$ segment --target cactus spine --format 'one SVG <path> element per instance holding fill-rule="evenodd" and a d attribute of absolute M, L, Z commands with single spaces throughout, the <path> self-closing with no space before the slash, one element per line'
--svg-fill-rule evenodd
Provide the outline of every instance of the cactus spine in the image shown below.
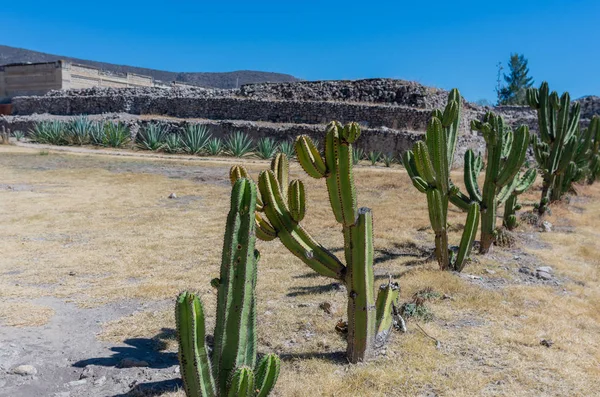
<path fill-rule="evenodd" d="M 274 355 L 266 355 L 256 367 L 256 301 L 255 292 L 257 265 L 259 255 L 255 248 L 255 211 L 257 196 L 257 188 L 251 180 L 244 178 L 237 178 L 234 182 L 231 198 L 231 208 L 227 220 L 220 274 L 220 278 L 210 283 L 218 288 L 216 322 L 214 338 L 215 342 L 212 357 L 208 357 L 205 341 L 205 327 L 203 305 L 196 295 L 187 291 L 181 293 L 177 299 L 176 308 L 177 331 L 179 343 L 179 356 L 182 376 L 187 397 L 240 396 L 267 396 L 273 388 L 279 372 L 279 358 Z"/>
<path fill-rule="evenodd" d="M 579 140 L 578 136 L 580 112 L 580 106 L 577 102 L 571 107 L 569 92 L 564 92 L 560 99 L 556 92 L 550 93 L 547 82 L 543 82 L 539 89 L 527 89 L 527 99 L 530 107 L 537 110 L 539 131 L 539 136 L 534 135 L 532 140 L 534 154 L 543 176 L 542 194 L 538 208 L 540 215 L 546 213 L 548 204 L 562 198 L 565 174 L 569 174 L 567 180 L 571 180 L 577 171 L 571 159 Z"/>
<path fill-rule="evenodd" d="M 461 99 L 458 89 L 453 89 L 449 94 L 447 106 L 444 111 L 435 110 L 428 124 L 425 141 L 420 141 L 415 144 L 412 151 L 405 152 L 403 162 L 414 185 L 418 190 L 427 195 L 430 222 L 435 233 L 435 254 L 440 267 L 443 271 L 447 269 L 461 271 L 470 253 L 475 235 L 479 222 L 479 204 L 476 202 L 465 204 L 465 208 L 468 212 L 467 220 L 459 248 L 458 254 L 455 259 L 448 246 L 447 224 L 448 202 L 450 197 L 459 194 L 458 189 L 454 187 L 450 179 L 450 170 L 453 160 L 455 150 L 460 119 Z"/>
<path fill-rule="evenodd" d="M 481 159 L 475 156 L 470 149 L 465 154 L 464 182 L 469 196 L 469 201 L 478 203 L 481 211 L 481 224 L 480 253 L 488 253 L 495 240 L 496 232 L 496 216 L 498 206 L 508 199 L 515 188 L 518 181 L 515 177 L 524 161 L 529 141 L 529 131 L 527 126 L 520 126 L 514 133 L 505 125 L 502 117 L 489 112 L 484 117 L 483 122 L 475 119 L 471 123 L 471 128 L 482 133 L 486 143 L 487 161 L 485 179 L 482 192 L 478 186 L 477 178 L 481 167 Z M 451 201 L 456 204 L 456 197 Z"/>
<path fill-rule="evenodd" d="M 348 320 L 347 353 L 348 360 L 353 363 L 367 360 L 372 356 L 377 340 L 383 345 L 393 323 L 391 306 L 397 302 L 393 297 L 398 295 L 398 285 L 391 282 L 380 290 L 379 295 L 389 294 L 392 298 L 382 299 L 377 307 L 374 292 L 373 257 L 373 215 L 369 208 L 358 208 L 353 175 L 353 154 L 352 145 L 361 133 L 357 123 L 350 123 L 344 126 L 337 122 L 328 124 L 325 140 L 325 152 L 323 157 L 310 137 L 304 135 L 297 137 L 295 145 L 298 161 L 309 176 L 319 179 L 325 177 L 331 208 L 336 220 L 342 225 L 344 241 L 345 263 L 315 240 L 300 223 L 306 214 L 306 195 L 302 181 L 293 180 L 288 183 L 287 170 L 287 157 L 280 153 L 274 160 L 270 169 L 260 173 L 258 184 L 263 203 L 262 213 L 260 219 L 261 229 L 269 231 L 266 241 L 275 235 L 287 249 L 320 275 L 343 281 L 348 289 Z M 263 240 L 263 230 L 256 235 Z"/>

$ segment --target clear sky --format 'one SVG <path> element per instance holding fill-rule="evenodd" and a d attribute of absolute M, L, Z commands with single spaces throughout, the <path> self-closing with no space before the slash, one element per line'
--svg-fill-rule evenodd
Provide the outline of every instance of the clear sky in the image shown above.
<path fill-rule="evenodd" d="M 570 92 L 574 98 L 591 94 L 600 95 L 600 0 L 570 0 L 440 1 L 436 0 L 388 1 L 217 1 L 77 1 L 4 1 L 0 7 L 1 44 L 86 59 L 175 71 L 213 71 L 258 70 L 288 73 L 306 80 L 384 77 L 407 79 L 447 89 L 457 86 L 466 98 L 472 101 L 484 98 L 495 102 L 497 62 L 506 64 L 511 52 L 523 53 L 529 61 L 530 72 L 537 85 L 544 80 L 549 81 L 551 89 Z"/>

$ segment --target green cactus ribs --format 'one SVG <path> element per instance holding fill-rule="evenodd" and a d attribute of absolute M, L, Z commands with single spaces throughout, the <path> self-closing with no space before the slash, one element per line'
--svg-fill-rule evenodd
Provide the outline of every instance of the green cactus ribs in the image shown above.
<path fill-rule="evenodd" d="M 537 110 L 539 135 L 534 135 L 532 139 L 533 151 L 543 178 L 542 191 L 538 209 L 540 215 L 544 215 L 549 204 L 560 199 L 565 192 L 569 190 L 573 181 L 582 176 L 582 170 L 578 168 L 574 158 L 581 140 L 579 130 L 580 106 L 577 102 L 571 106 L 569 92 L 564 92 L 560 98 L 556 92 L 550 92 L 548 83 L 543 82 L 539 89 L 532 88 L 527 90 L 527 99 L 531 108 Z"/>
<path fill-rule="evenodd" d="M 244 170 L 237 168 L 237 178 L 232 177 L 233 186 L 230 211 L 227 219 L 219 278 L 211 280 L 211 285 L 218 291 L 213 353 L 210 358 L 205 343 L 205 326 L 203 305 L 198 296 L 185 290 L 178 296 L 175 311 L 176 317 L 180 367 L 187 397 L 247 396 L 267 396 L 272 390 L 278 377 L 280 365 L 279 358 L 275 355 L 264 356 L 260 362 L 256 365 L 256 301 L 255 290 L 259 253 L 255 249 L 256 231 L 257 186 L 249 179 L 245 178 Z"/>
<path fill-rule="evenodd" d="M 466 200 L 457 200 L 468 213 L 458 253 L 454 256 L 449 249 L 447 227 L 448 203 L 450 199 L 462 196 L 450 179 L 450 171 L 455 153 L 460 116 L 462 99 L 458 90 L 454 88 L 449 94 L 447 104 L 443 112 L 439 110 L 434 111 L 428 124 L 425 136 L 425 141 L 420 141 L 415 144 L 412 151 L 405 152 L 403 156 L 403 162 L 414 186 L 421 192 L 426 194 L 431 226 L 435 234 L 435 255 L 441 270 L 454 270 L 461 271 L 471 251 L 475 234 L 479 224 L 479 203 Z M 472 163 L 471 166 L 481 169 L 481 165 Z"/>
<path fill-rule="evenodd" d="M 520 181 L 515 177 L 524 163 L 529 140 L 529 131 L 527 126 L 521 126 L 514 132 L 506 126 L 502 117 L 489 112 L 484 116 L 483 121 L 475 120 L 471 121 L 471 129 L 482 133 L 486 143 L 487 161 L 483 190 L 479 188 L 477 179 L 483 167 L 481 156 L 475 156 L 471 149 L 465 153 L 464 164 L 464 181 L 468 196 L 455 192 L 449 200 L 463 210 L 471 203 L 479 204 L 481 215 L 481 226 L 480 253 L 485 254 L 490 250 L 496 239 L 496 220 L 497 208 L 509 199 Z M 535 173 L 529 185 L 529 187 L 535 178 Z"/>
<path fill-rule="evenodd" d="M 256 231 L 258 238 L 268 241 L 278 238 L 290 252 L 320 275 L 343 281 L 348 289 L 348 320 L 347 353 L 348 360 L 353 363 L 367 360 L 373 356 L 376 340 L 385 341 L 392 326 L 391 316 L 393 307 L 397 302 L 397 289 L 386 290 L 386 297 L 375 300 L 373 266 L 373 214 L 369 208 L 358 208 L 353 171 L 353 143 L 360 137 L 360 129 L 357 123 L 340 124 L 334 121 L 327 125 L 323 155 L 309 136 L 301 135 L 295 140 L 295 148 L 298 161 L 305 172 L 311 177 L 325 180 L 331 209 L 336 220 L 341 225 L 344 241 L 344 262 L 311 236 L 301 223 L 306 215 L 307 192 L 301 180 L 288 180 L 288 159 L 283 153 L 275 157 L 269 169 L 260 173 L 258 183 L 262 204 L 261 213 L 256 215 Z M 246 174 L 233 167 L 231 173 L 232 182 Z"/>

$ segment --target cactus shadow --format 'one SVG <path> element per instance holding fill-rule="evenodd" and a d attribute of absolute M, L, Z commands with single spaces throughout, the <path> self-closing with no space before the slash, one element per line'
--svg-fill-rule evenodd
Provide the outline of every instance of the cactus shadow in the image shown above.
<path fill-rule="evenodd" d="M 417 258 L 406 263 L 406 266 L 413 266 L 429 259 L 433 255 L 433 250 L 427 247 L 421 246 L 413 242 L 408 241 L 400 243 L 396 242 L 389 248 L 375 250 L 376 256 L 374 259 L 374 265 L 376 265 L 397 259 L 398 258 L 408 257 Z"/>
<path fill-rule="evenodd" d="M 177 353 L 173 352 L 163 351 L 166 347 L 165 339 L 173 339 L 175 336 L 175 329 L 163 328 L 159 334 L 152 338 L 131 338 L 124 340 L 125 346 L 115 346 L 110 348 L 112 355 L 105 357 L 98 357 L 81 360 L 74 363 L 72 367 L 82 368 L 88 365 L 94 365 L 112 367 L 119 367 L 123 359 L 130 359 L 147 362 L 149 368 L 167 368 L 178 364 Z"/>
<path fill-rule="evenodd" d="M 348 364 L 347 356 L 345 351 L 335 351 L 331 352 L 315 352 L 293 353 L 285 353 L 279 355 L 280 359 L 285 362 L 297 360 L 302 360 L 319 359 L 323 360 L 328 361 L 335 364 Z"/>
<path fill-rule="evenodd" d="M 149 382 L 137 384 L 129 392 L 114 395 L 111 397 L 138 397 L 142 396 L 147 397 L 159 396 L 169 392 L 175 392 L 183 388 L 183 382 L 179 377 L 174 379 L 171 379 L 153 382 Z"/>
<path fill-rule="evenodd" d="M 309 286 L 298 286 L 292 287 L 286 296 L 290 297 L 294 297 L 307 295 L 322 294 L 332 292 L 341 292 L 345 291 L 345 286 L 342 284 L 337 282 L 333 282 L 328 284 L 323 285 Z"/>

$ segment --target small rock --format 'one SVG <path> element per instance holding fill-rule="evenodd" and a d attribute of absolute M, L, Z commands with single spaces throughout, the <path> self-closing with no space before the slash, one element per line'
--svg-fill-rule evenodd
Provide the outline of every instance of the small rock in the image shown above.
<path fill-rule="evenodd" d="M 103 385 L 106 381 L 106 376 L 101 376 L 101 377 L 97 379 L 94 381 L 94 385 L 99 386 Z"/>
<path fill-rule="evenodd" d="M 20 365 L 14 368 L 13 368 L 11 372 L 18 375 L 25 376 L 33 375 L 37 374 L 37 370 L 34 366 L 30 365 Z"/>
<path fill-rule="evenodd" d="M 489 269 L 485 269 L 485 272 L 488 274 L 494 274 L 497 273 L 493 270 Z"/>
<path fill-rule="evenodd" d="M 79 379 L 81 380 L 72 381 L 67 384 L 67 385 L 71 387 L 84 385 L 85 384 L 87 383 L 87 379 Z"/>
<path fill-rule="evenodd" d="M 168 197 L 170 199 L 176 199 L 177 197 L 176 193 L 172 192 Z"/>
<path fill-rule="evenodd" d="M 141 360 L 140 360 L 133 358 L 125 358 L 120 361 L 120 362 L 118 366 L 120 368 L 124 368 L 143 367 L 147 367 L 149 366 L 148 362 Z"/>
<path fill-rule="evenodd" d="M 517 255 L 516 254 L 513 258 L 514 260 L 518 260 L 522 258 L 521 257 Z"/>
<path fill-rule="evenodd" d="M 552 227 L 553 225 L 549 222 L 547 221 L 543 221 L 541 227 L 541 231 L 544 232 L 550 232 L 552 231 Z"/>
<path fill-rule="evenodd" d="M 441 298 L 443 300 L 454 300 L 454 298 L 450 295 L 445 293 Z"/>
<path fill-rule="evenodd" d="M 94 373 L 94 371 L 92 367 L 88 366 L 86 367 L 85 367 L 80 375 L 80 379 L 83 379 L 93 377 Z"/>
<path fill-rule="evenodd" d="M 71 271 L 67 274 L 70 276 L 74 276 L 77 274 L 73 271 Z"/>
<path fill-rule="evenodd" d="M 526 274 L 532 274 L 532 273 L 531 269 L 526 266 L 521 266 L 518 271 L 521 273 Z"/>
<path fill-rule="evenodd" d="M 319 308 L 323 310 L 326 313 L 330 315 L 334 313 L 336 311 L 336 307 L 329 302 L 322 302 L 319 306 Z"/>
<path fill-rule="evenodd" d="M 549 266 L 540 266 L 542 267 L 537 267 L 536 270 L 537 271 L 539 272 L 540 271 L 552 274 L 553 272 L 553 268 Z"/>
<path fill-rule="evenodd" d="M 549 339 L 542 339 L 540 342 L 541 345 L 549 348 L 555 343 L 551 340 Z"/>
<path fill-rule="evenodd" d="M 552 279 L 552 275 L 549 273 L 542 271 L 536 271 L 536 276 L 538 279 L 545 280 L 550 280 Z"/>
<path fill-rule="evenodd" d="M 71 393 L 69 392 L 58 392 L 51 395 L 54 397 L 70 397 Z"/>

